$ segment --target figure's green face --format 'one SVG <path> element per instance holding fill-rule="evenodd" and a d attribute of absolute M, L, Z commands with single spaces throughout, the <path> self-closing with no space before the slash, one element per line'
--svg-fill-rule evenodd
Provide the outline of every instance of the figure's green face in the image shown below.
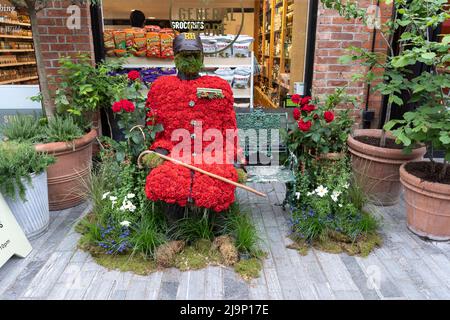
<path fill-rule="evenodd" d="M 194 51 L 184 51 L 186 52 L 181 52 L 176 55 L 174 61 L 177 69 L 181 72 L 188 75 L 193 75 L 199 73 L 203 67 L 203 56 L 202 52 Z"/>

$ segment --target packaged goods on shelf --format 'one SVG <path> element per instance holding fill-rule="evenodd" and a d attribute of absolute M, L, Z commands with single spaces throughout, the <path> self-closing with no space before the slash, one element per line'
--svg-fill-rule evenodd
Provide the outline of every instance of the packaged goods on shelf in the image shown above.
<path fill-rule="evenodd" d="M 0 56 L 0 65 L 3 64 L 12 64 L 17 63 L 17 57 L 14 55 L 4 55 Z"/>
<path fill-rule="evenodd" d="M 201 40 L 203 47 L 203 51 L 205 55 L 211 56 L 215 56 L 215 54 L 214 54 L 217 50 L 217 43 L 218 41 L 214 38 L 216 37 L 210 36 L 200 35 Z"/>
<path fill-rule="evenodd" d="M 248 103 L 234 103 L 234 107 L 237 108 L 249 108 L 250 106 L 250 104 Z"/>
<path fill-rule="evenodd" d="M 175 36 L 174 32 L 170 29 L 162 29 L 160 33 L 160 43 L 161 49 L 160 54 L 161 58 L 163 58 L 168 59 L 166 58 L 173 59 L 174 57 L 173 44 L 173 40 Z"/>
<path fill-rule="evenodd" d="M 241 89 L 245 89 L 249 88 L 249 85 L 250 75 L 243 75 L 237 74 L 235 73 L 233 80 L 233 88 Z"/>
<path fill-rule="evenodd" d="M 160 38 L 159 33 L 155 32 L 148 32 L 146 35 L 147 47 L 147 51 L 146 56 L 149 57 L 154 57 L 159 58 L 161 53 L 160 40 Z"/>
<path fill-rule="evenodd" d="M 226 36 L 218 36 L 216 45 L 217 47 L 217 51 L 222 51 L 218 53 L 219 58 L 220 57 L 227 58 L 232 57 L 233 54 L 231 42 L 233 41 L 234 37 L 233 35 L 228 35 Z"/>
<path fill-rule="evenodd" d="M 242 35 L 238 37 L 238 39 L 234 42 L 233 47 L 233 53 L 234 57 L 250 57 L 251 53 L 250 49 L 251 45 L 254 40 L 253 37 Z"/>
<path fill-rule="evenodd" d="M 215 75 L 225 80 L 232 86 L 234 78 L 234 70 L 230 69 L 232 68 L 226 67 L 228 68 L 219 68 L 215 71 Z"/>

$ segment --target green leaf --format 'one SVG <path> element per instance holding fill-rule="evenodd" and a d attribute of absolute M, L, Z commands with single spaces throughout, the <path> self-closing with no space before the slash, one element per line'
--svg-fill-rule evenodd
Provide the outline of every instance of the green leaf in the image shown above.
<path fill-rule="evenodd" d="M 353 56 L 351 55 L 344 55 L 340 57 L 338 61 L 339 61 L 339 63 L 343 64 L 347 64 L 353 61 Z"/>
<path fill-rule="evenodd" d="M 450 144 L 450 137 L 447 133 L 447 135 L 441 135 L 439 139 L 443 144 Z"/>
<path fill-rule="evenodd" d="M 426 53 L 422 53 L 421 56 L 424 59 L 428 60 L 432 60 L 436 57 L 436 53 L 432 52 L 424 52 Z"/>

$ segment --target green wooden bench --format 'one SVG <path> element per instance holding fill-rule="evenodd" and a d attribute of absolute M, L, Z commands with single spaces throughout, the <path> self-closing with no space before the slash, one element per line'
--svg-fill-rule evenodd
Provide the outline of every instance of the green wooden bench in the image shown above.
<path fill-rule="evenodd" d="M 287 131 L 288 121 L 288 114 L 283 111 L 265 111 L 262 109 L 254 109 L 246 112 L 237 112 L 236 115 L 240 138 L 240 145 L 248 162 L 256 157 L 255 154 L 259 155 L 257 159 L 257 163 L 250 163 L 245 167 L 248 174 L 248 182 L 260 183 L 277 182 L 285 183 L 287 186 L 287 195 L 287 199 L 293 191 L 293 187 L 295 184 L 295 176 L 292 168 L 285 166 L 284 162 L 295 163 L 295 159 L 291 159 L 293 155 L 289 153 L 288 149 L 284 141 L 282 131 Z M 275 143 L 272 143 L 272 134 L 271 129 L 279 130 L 279 139 L 275 139 Z M 278 164 L 274 165 L 260 162 L 263 155 L 265 161 L 270 160 L 278 160 Z M 269 142 L 264 145 L 260 144 L 261 140 Z M 248 134 L 246 133 L 256 133 L 257 134 Z M 288 159 L 293 161 L 285 161 Z"/>

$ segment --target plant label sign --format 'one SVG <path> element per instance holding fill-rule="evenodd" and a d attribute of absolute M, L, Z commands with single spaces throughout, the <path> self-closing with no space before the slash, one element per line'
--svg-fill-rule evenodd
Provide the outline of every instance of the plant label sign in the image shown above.
<path fill-rule="evenodd" d="M 32 247 L 13 215 L 6 202 L 3 196 L 0 193 L 0 268 L 14 255 L 24 258 L 32 251 Z"/>

